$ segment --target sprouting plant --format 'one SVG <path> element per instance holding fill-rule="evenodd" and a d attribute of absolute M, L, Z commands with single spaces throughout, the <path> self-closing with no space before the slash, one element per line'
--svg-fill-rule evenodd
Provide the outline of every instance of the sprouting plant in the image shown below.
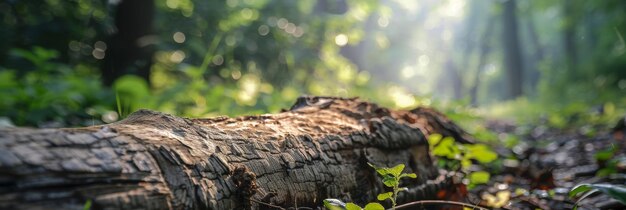
<path fill-rule="evenodd" d="M 595 192 L 599 191 L 606 194 L 622 203 L 626 204 L 626 187 L 622 186 L 607 184 L 581 184 L 576 186 L 569 192 L 569 196 L 573 198 L 582 192 L 583 194 L 574 205 L 573 209 L 577 209 L 578 203 Z"/>
<path fill-rule="evenodd" d="M 407 189 L 408 188 L 400 188 L 400 179 L 407 177 L 410 178 L 415 178 L 418 176 L 414 173 L 402 173 L 405 167 L 404 163 L 395 166 L 391 168 L 382 167 L 378 167 L 370 163 L 368 163 L 371 167 L 375 169 L 378 174 L 382 177 L 382 181 L 385 186 L 392 188 L 392 191 L 379 194 L 377 197 L 378 200 L 383 201 L 389 199 L 392 203 L 392 209 L 395 209 L 396 205 L 396 200 L 398 193 Z M 374 203 L 376 202 L 369 203 L 363 208 L 353 203 L 345 203 L 337 199 L 331 199 L 326 199 L 323 201 L 326 208 L 330 210 L 384 210 L 385 208 L 379 203 Z"/>
<path fill-rule="evenodd" d="M 380 193 L 377 197 L 378 200 L 383 201 L 389 199 L 392 203 L 392 209 L 395 209 L 396 205 L 396 201 L 398 193 L 407 189 L 408 188 L 400 188 L 400 179 L 406 177 L 411 178 L 415 178 L 418 176 L 414 173 L 402 173 L 405 167 L 405 164 L 400 164 L 393 167 L 392 168 L 378 167 L 370 163 L 368 163 L 371 167 L 375 169 L 377 173 L 381 176 L 384 185 L 393 189 L 391 192 Z"/>

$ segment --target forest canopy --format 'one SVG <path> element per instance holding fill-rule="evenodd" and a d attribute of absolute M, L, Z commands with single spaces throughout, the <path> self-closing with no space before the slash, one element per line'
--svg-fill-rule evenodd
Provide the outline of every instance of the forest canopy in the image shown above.
<path fill-rule="evenodd" d="M 82 126 L 113 122 L 140 108 L 147 108 L 187 117 L 200 117 L 278 112 L 302 94 L 352 97 L 356 96 L 399 108 L 436 104 L 452 112 L 467 107 L 490 110 L 491 114 L 504 113 L 525 106 L 534 117 L 555 112 L 573 112 L 594 109 L 614 113 L 626 106 L 626 44 L 623 37 L 626 32 L 626 3 L 622 1 L 593 1 L 571 0 L 548 1 L 428 0 L 413 1 L 393 0 L 231 0 L 221 1 L 175 0 L 156 1 L 152 0 L 47 0 L 43 1 L 0 1 L 0 55 L 0 115 L 5 123 L 21 126 L 55 127 Z"/>

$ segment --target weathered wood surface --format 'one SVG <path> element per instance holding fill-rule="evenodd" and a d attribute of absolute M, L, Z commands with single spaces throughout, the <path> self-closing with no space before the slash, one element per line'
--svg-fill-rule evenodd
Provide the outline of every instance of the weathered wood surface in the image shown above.
<path fill-rule="evenodd" d="M 364 203 L 375 200 L 376 194 L 384 190 L 374 171 L 366 165 L 367 161 L 382 166 L 390 166 L 401 163 L 407 165 L 407 171 L 418 173 L 418 178 L 404 183 L 410 190 L 400 196 L 403 201 L 432 198 L 438 189 L 448 185 L 449 180 L 432 163 L 424 133 L 440 133 L 453 136 L 462 141 L 471 141 L 464 132 L 440 114 L 430 109 L 420 108 L 410 111 L 394 111 L 356 99 L 324 97 L 301 97 L 290 110 L 277 114 L 231 118 L 187 119 L 147 110 L 136 111 L 126 119 L 112 124 L 82 128 L 60 129 L 36 129 L 16 128 L 0 130 L 0 209 L 82 209 L 87 200 L 91 200 L 94 209 L 273 209 L 256 201 L 261 201 L 284 207 L 318 207 L 324 198 L 339 198 Z"/>

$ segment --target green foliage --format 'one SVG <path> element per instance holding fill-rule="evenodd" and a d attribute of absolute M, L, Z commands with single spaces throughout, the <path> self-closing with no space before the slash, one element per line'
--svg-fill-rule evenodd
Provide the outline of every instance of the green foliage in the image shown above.
<path fill-rule="evenodd" d="M 400 180 L 403 178 L 417 178 L 417 175 L 414 173 L 403 173 L 405 166 L 404 164 L 400 164 L 390 168 L 376 166 L 370 163 L 367 164 L 374 169 L 381 176 L 383 184 L 388 187 L 392 188 L 393 191 L 382 193 L 376 196 L 379 201 L 390 200 L 392 203 L 392 209 L 395 209 L 396 203 L 397 194 L 402 191 L 406 190 L 406 188 L 400 188 Z M 339 200 L 335 199 L 325 199 L 323 202 L 325 207 L 330 210 L 384 210 L 385 208 L 379 203 L 369 203 L 363 208 L 353 203 L 348 203 L 346 204 Z"/>
<path fill-rule="evenodd" d="M 385 209 L 381 204 L 377 203 L 369 203 L 363 208 L 362 208 L 356 204 L 352 203 L 343 203 L 343 202 L 336 199 L 325 199 L 323 202 L 325 208 L 329 210 L 383 210 Z"/>
<path fill-rule="evenodd" d="M 92 200 L 90 199 L 88 200 L 87 200 L 83 207 L 83 210 L 90 210 L 92 205 Z"/>
<path fill-rule="evenodd" d="M 451 170 L 456 170 L 468 171 L 471 166 L 473 161 L 484 165 L 492 163 L 498 157 L 496 153 L 490 149 L 487 145 L 481 143 L 471 144 L 462 144 L 458 143 L 451 137 L 444 137 L 439 134 L 431 134 L 428 139 L 429 144 L 433 155 L 439 158 L 437 163 L 441 167 Z M 488 182 L 490 175 L 487 171 L 478 171 L 469 173 L 469 187 L 471 188 L 478 184 L 483 184 Z"/>
<path fill-rule="evenodd" d="M 18 125 L 36 125 L 41 122 L 75 118 L 81 120 L 94 118 L 98 119 L 114 110 L 122 117 L 140 108 L 149 108 L 186 117 L 208 117 L 218 115 L 235 115 L 277 112 L 291 105 L 297 96 L 306 94 L 350 96 L 369 96 L 386 105 L 393 104 L 397 100 L 383 97 L 390 92 L 407 92 L 396 88 L 392 91 L 387 88 L 372 88 L 369 83 L 370 74 L 359 69 L 341 53 L 341 47 L 335 43 L 335 37 L 341 35 L 348 37 L 348 46 L 358 43 L 363 37 L 364 19 L 379 9 L 377 1 L 347 1 L 351 9 L 340 16 L 329 11 L 316 9 L 317 1 L 242 1 L 212 2 L 193 0 L 156 2 L 155 27 L 160 39 L 151 69 L 150 87 L 145 81 L 123 77 L 116 81 L 113 90 L 100 86 L 97 70 L 103 61 L 92 55 L 95 43 L 111 44 L 107 38 L 114 27 L 113 16 L 116 4 L 85 1 L 70 1 L 18 2 L 0 3 L 0 33 L 0 38 L 8 35 L 11 39 L 1 39 L 0 51 L 11 55 L 0 58 L 0 74 L 3 87 L 1 95 L 11 95 L 1 102 L 1 115 L 7 116 Z M 73 90 L 92 92 L 87 97 L 101 97 L 92 103 L 78 103 L 79 110 L 57 112 L 46 106 L 35 110 L 15 101 L 20 93 L 13 94 L 24 87 L 41 85 L 26 79 L 31 74 L 40 75 L 43 83 L 67 84 L 76 82 L 92 85 L 88 88 L 72 86 Z M 63 98 L 64 90 L 52 89 L 46 93 L 51 98 Z M 416 105 L 415 98 L 405 93 L 402 105 Z M 79 126 L 85 123 L 72 120 L 66 125 Z M 45 46 L 22 50 L 22 46 L 38 45 Z M 76 76 L 84 81 L 66 81 Z M 60 68 L 66 69 L 60 77 L 57 73 Z M 54 8 L 40 11 L 39 7 Z M 25 31 L 33 33 L 17 34 Z M 33 103 L 40 104 L 36 98 Z M 65 109 L 61 104 L 58 109 Z"/>
<path fill-rule="evenodd" d="M 497 159 L 497 154 L 488 147 L 487 145 L 483 144 L 475 144 L 471 145 L 465 145 L 465 154 L 464 159 L 472 159 L 476 160 L 480 163 L 486 164 L 491 162 Z"/>
<path fill-rule="evenodd" d="M 73 109 L 58 111 L 49 107 L 36 109 L 22 104 L 3 109 L 1 114 L 8 116 L 19 125 L 36 125 L 42 121 L 64 120 L 67 125 L 83 125 L 85 119 L 98 118 L 116 108 L 117 95 L 124 115 L 143 107 L 189 117 L 252 114 L 280 111 L 301 94 L 352 96 L 360 96 L 388 106 L 405 108 L 414 106 L 435 104 L 437 99 L 450 104 L 450 108 L 456 110 L 468 105 L 468 99 L 448 96 L 458 87 L 461 94 L 474 85 L 478 86 L 478 105 L 493 104 L 503 97 L 505 70 L 497 60 L 505 48 L 493 35 L 487 39 L 492 47 L 485 66 L 479 68 L 480 50 L 475 49 L 483 37 L 486 22 L 499 14 L 498 2 L 474 1 L 458 8 L 460 16 L 452 19 L 440 11 L 457 4 L 413 4 L 368 0 L 345 0 L 346 8 L 337 8 L 339 1 L 248 1 L 238 0 L 220 1 L 174 0 L 155 2 L 154 32 L 158 39 L 152 67 L 148 100 L 127 97 L 127 92 L 118 94 L 99 85 L 92 86 L 94 95 L 108 95 L 90 103 L 79 102 L 80 110 Z M 559 14 L 564 26 L 555 31 L 549 21 L 532 21 L 536 18 L 555 18 L 552 11 L 561 6 L 560 2 L 544 3 L 520 3 L 520 21 L 536 23 L 539 45 L 522 50 L 530 66 L 526 69 L 541 69 L 524 73 L 525 86 L 528 97 L 522 99 L 532 106 L 516 106 L 510 109 L 522 118 L 537 118 L 543 114 L 553 127 L 566 127 L 572 123 L 572 116 L 558 113 L 578 104 L 603 105 L 607 117 L 623 113 L 626 102 L 623 92 L 626 87 L 626 58 L 623 35 L 623 7 L 620 3 L 596 2 L 578 8 L 577 13 L 590 15 L 588 19 L 578 19 L 569 14 Z M 0 55 L 0 65 L 11 73 L 0 72 L 5 96 L 16 87 L 31 86 L 24 78 L 34 70 L 45 77 L 44 82 L 67 84 L 68 73 L 90 80 L 85 84 L 94 84 L 103 61 L 92 54 L 96 43 L 111 45 L 110 38 L 115 28 L 114 15 L 118 4 L 101 1 L 46 1 L 12 1 L 0 3 Z M 576 39 L 580 51 L 576 69 L 565 69 L 568 58 L 545 56 L 536 58 L 534 49 L 553 52 L 548 54 L 567 55 L 556 42 L 546 41 L 560 38 L 566 29 L 575 26 L 587 32 L 586 39 Z M 405 27 L 408 25 L 436 25 L 449 36 L 443 41 L 427 27 Z M 53 89 L 47 95 L 57 98 L 65 97 L 68 91 Z M 447 78 L 471 78 L 476 74 L 481 78 L 480 85 L 462 79 L 458 81 Z M 478 138 L 495 139 L 481 128 L 476 128 Z M 434 98 L 416 98 L 413 93 L 433 94 Z M 451 118 L 465 118 L 462 111 L 451 114 Z M 450 71 L 447 65 L 469 67 Z M 335 41 L 339 37 L 346 37 L 345 43 L 340 45 Z M 9 97 L 9 101 L 1 103 L 14 105 L 15 97 Z M 383 78 L 372 87 L 371 78 Z M 70 71 L 58 75 L 59 66 Z M 596 117 L 583 116 L 580 122 Z M 464 103 L 446 102 L 453 98 Z M 490 114 L 499 110 L 485 109 Z M 585 130 L 591 135 L 595 128 Z"/>
<path fill-rule="evenodd" d="M 597 176 L 602 177 L 608 176 L 617 173 L 619 168 L 623 167 L 626 162 L 626 157 L 622 155 L 618 155 L 617 153 L 619 150 L 613 144 L 610 148 L 596 152 L 594 155 L 595 158 L 598 163 L 604 167 L 600 168 L 596 174 Z"/>
<path fill-rule="evenodd" d="M 490 173 L 485 171 L 478 171 L 474 172 L 471 172 L 469 175 L 470 184 L 469 182 L 469 188 L 473 188 L 475 186 L 479 184 L 485 184 L 489 182 L 490 177 Z"/>
<path fill-rule="evenodd" d="M 377 194 L 377 199 L 381 201 L 383 201 L 387 199 L 391 199 L 393 196 L 393 192 L 385 192 L 387 193 L 382 193 L 378 195 Z"/>
<path fill-rule="evenodd" d="M 484 164 L 490 163 L 497 159 L 497 154 L 490 149 L 487 145 L 479 143 L 473 144 L 462 144 L 458 143 L 451 137 L 443 137 L 439 134 L 432 134 L 427 138 L 433 155 L 443 159 L 439 161 L 439 165 L 450 170 L 467 170 L 471 165 L 473 159 L 479 163 Z"/>
<path fill-rule="evenodd" d="M 133 75 L 125 75 L 116 80 L 113 85 L 113 90 L 115 91 L 117 108 L 119 116 L 124 117 L 132 112 L 141 108 L 151 108 L 150 103 L 151 97 L 149 88 L 147 82 L 141 78 L 137 76 Z"/>
<path fill-rule="evenodd" d="M 598 151 L 594 154 L 594 159 L 595 157 L 596 161 L 607 161 L 614 157 L 617 151 L 618 153 L 618 148 L 613 145 L 611 145 L 611 147 L 607 149 Z"/>
<path fill-rule="evenodd" d="M 600 102 L 597 105 L 589 102 L 570 102 L 567 104 L 554 103 L 550 102 L 532 101 L 527 98 L 518 98 L 517 100 L 500 103 L 484 108 L 490 112 L 485 113 L 485 117 L 505 119 L 515 119 L 519 124 L 536 125 L 544 125 L 551 128 L 562 129 L 567 129 L 578 128 L 580 132 L 589 135 L 593 135 L 598 128 L 610 128 L 614 122 L 622 116 L 622 113 L 626 113 L 626 103 Z M 614 99 L 618 100 L 622 97 L 615 97 Z"/>
<path fill-rule="evenodd" d="M 346 206 L 346 210 L 361 210 L 363 209 L 359 206 L 353 203 L 347 203 Z"/>
<path fill-rule="evenodd" d="M 383 210 L 385 209 L 381 204 L 377 203 L 369 203 L 365 206 L 364 210 Z"/>
<path fill-rule="evenodd" d="M 330 199 L 325 199 L 324 198 L 323 203 L 325 207 L 326 208 L 330 210 L 345 210 L 346 208 L 346 204 L 343 202 L 337 199 L 333 199 L 329 198 Z"/>
<path fill-rule="evenodd" d="M 15 49 L 11 55 L 12 56 L 28 60 L 31 66 L 28 71 L 22 71 L 0 67 L 0 99 L 0 116 L 8 116 L 17 125 L 31 125 L 59 127 L 69 125 L 79 125 L 84 126 L 102 123 L 101 117 L 111 111 L 112 93 L 100 85 L 99 78 L 94 74 L 95 69 L 82 65 L 70 66 L 53 61 L 58 56 L 58 52 L 35 46 L 32 50 Z"/>
<path fill-rule="evenodd" d="M 376 170 L 376 171 L 381 177 L 384 185 L 393 189 L 391 192 L 380 193 L 377 197 L 378 200 L 383 201 L 389 199 L 392 203 L 392 209 L 395 209 L 396 203 L 397 194 L 406 189 L 399 187 L 400 183 L 400 179 L 405 177 L 410 178 L 417 178 L 417 175 L 414 173 L 402 173 L 405 167 L 405 164 L 400 164 L 393 167 L 392 168 L 378 167 L 370 163 L 367 164 Z"/>
<path fill-rule="evenodd" d="M 576 186 L 570 190 L 569 195 L 572 198 L 577 196 L 582 193 L 583 194 L 577 201 L 574 205 L 576 209 L 578 204 L 578 203 L 593 193 L 597 191 L 604 193 L 626 205 L 626 188 L 620 185 L 604 184 L 581 184 Z"/>

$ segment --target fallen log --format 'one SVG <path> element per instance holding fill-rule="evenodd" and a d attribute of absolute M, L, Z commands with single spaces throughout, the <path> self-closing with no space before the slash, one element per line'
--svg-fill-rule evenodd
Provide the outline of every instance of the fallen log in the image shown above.
<path fill-rule="evenodd" d="M 409 190 L 399 196 L 400 203 L 413 200 L 433 198 L 437 190 L 450 185 L 450 180 L 433 165 L 425 135 L 436 133 L 452 136 L 465 143 L 472 141 L 460 128 L 436 111 L 424 107 L 409 111 L 394 111 L 355 98 L 313 97 L 300 97 L 290 109 L 278 114 L 239 117 L 235 118 L 187 119 L 147 110 L 139 110 L 118 123 L 81 128 L 47 129 L 15 128 L 0 129 L 0 209 L 81 209 L 89 202 L 94 209 L 274 209 L 269 205 L 285 207 L 318 207 L 324 198 L 338 198 L 363 204 L 376 200 L 376 195 L 385 189 L 367 163 L 383 166 L 391 166 L 402 163 L 406 165 L 406 171 L 416 173 L 419 178 L 403 182 Z"/>

